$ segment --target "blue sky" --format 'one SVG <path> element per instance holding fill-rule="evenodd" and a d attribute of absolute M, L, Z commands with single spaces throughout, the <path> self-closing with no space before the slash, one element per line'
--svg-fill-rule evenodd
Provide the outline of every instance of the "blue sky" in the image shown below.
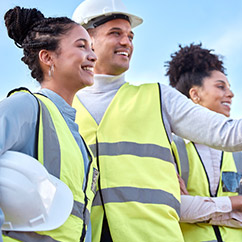
<path fill-rule="evenodd" d="M 223 55 L 228 78 L 235 96 L 233 100 L 231 117 L 236 118 L 242 117 L 242 85 L 241 81 L 242 61 L 242 0 L 236 0 L 231 1 L 225 0 L 205 0 L 201 1 L 195 0 L 123 0 L 130 12 L 141 16 L 144 20 L 143 24 L 134 29 L 135 36 L 134 41 L 135 50 L 131 62 L 131 66 L 126 76 L 126 80 L 132 83 L 136 84 L 148 82 L 160 82 L 168 85 L 167 77 L 165 77 L 165 71 L 164 62 L 170 60 L 170 54 L 178 49 L 178 44 L 186 45 L 193 42 L 198 43 L 202 42 L 204 47 L 215 50 L 215 53 Z M 34 91 L 38 89 L 38 83 L 30 77 L 30 72 L 25 64 L 20 60 L 22 56 L 22 50 L 17 48 L 7 34 L 3 18 L 5 12 L 16 5 L 27 8 L 32 7 L 37 7 L 46 17 L 55 16 L 66 16 L 71 17 L 74 10 L 81 1 L 75 0 L 41 0 L 1 0 L 0 5 L 0 81 L 1 85 L 0 90 L 0 100 L 5 97 L 8 91 L 16 87 L 25 86 Z"/>

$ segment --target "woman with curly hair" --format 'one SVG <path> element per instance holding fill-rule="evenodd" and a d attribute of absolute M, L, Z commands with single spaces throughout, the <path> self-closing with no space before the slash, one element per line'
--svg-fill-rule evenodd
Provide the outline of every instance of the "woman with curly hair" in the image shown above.
<path fill-rule="evenodd" d="M 90 236 L 89 215 L 92 202 L 95 192 L 95 183 L 97 172 L 93 167 L 92 156 L 78 131 L 78 126 L 75 122 L 76 110 L 71 107 L 75 93 L 83 87 L 93 85 L 93 70 L 96 60 L 96 56 L 93 51 L 90 37 L 85 29 L 67 17 L 45 18 L 43 14 L 35 8 L 31 9 L 16 7 L 6 12 L 4 17 L 9 37 L 13 39 L 16 45 L 24 50 L 22 60 L 31 69 L 31 75 L 41 84 L 41 89 L 34 94 L 25 88 L 21 88 L 11 91 L 6 99 L 0 103 L 0 156 L 8 150 L 20 152 L 38 159 L 46 168 L 50 174 L 54 175 L 65 183 L 73 193 L 74 202 L 72 212 L 64 224 L 57 228 L 46 231 L 35 231 L 34 222 L 32 232 L 16 231 L 12 229 L 3 232 L 4 241 L 63 241 L 68 242 L 91 241 Z M 7 221 L 9 214 L 4 214 Z"/>
<path fill-rule="evenodd" d="M 176 157 L 181 189 L 181 227 L 185 241 L 242 241 L 242 199 L 239 181 L 241 177 L 240 153 L 232 153 L 219 151 L 204 145 L 185 140 L 175 136 L 173 146 L 174 153 Z M 212 53 L 212 50 L 202 48 L 201 44 L 191 44 L 185 47 L 179 46 L 180 50 L 171 55 L 171 59 L 167 64 L 167 74 L 169 78 L 170 84 L 194 102 L 229 118 L 233 94 L 226 76 L 223 62 L 219 56 Z"/>

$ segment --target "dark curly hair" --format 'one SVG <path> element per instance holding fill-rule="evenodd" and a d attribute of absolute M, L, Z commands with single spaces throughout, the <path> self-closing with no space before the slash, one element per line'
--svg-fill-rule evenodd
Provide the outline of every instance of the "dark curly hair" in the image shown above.
<path fill-rule="evenodd" d="M 216 70 L 221 72 L 225 74 L 225 69 L 223 65 L 222 57 L 211 53 L 213 50 L 206 49 L 202 48 L 202 44 L 195 45 L 193 43 L 188 46 L 183 47 L 179 45 L 180 50 L 171 55 L 171 61 L 166 62 L 167 72 L 166 74 L 169 78 L 170 85 L 178 90 L 189 98 L 189 90 L 194 86 L 203 86 L 203 79 L 210 76 L 212 71 Z"/>
<path fill-rule="evenodd" d="M 28 66 L 31 71 L 31 76 L 36 79 L 40 84 L 43 80 L 43 72 L 41 68 L 39 63 L 39 59 L 38 55 L 40 50 L 44 49 L 54 51 L 58 50 L 59 45 L 60 37 L 64 35 L 76 25 L 78 25 L 70 19 L 66 17 L 49 18 L 45 18 L 43 14 L 35 8 L 31 9 L 21 8 L 17 5 L 15 8 L 8 10 L 5 14 L 4 18 L 8 33 L 9 37 L 13 39 L 15 43 L 19 48 L 23 48 L 23 52 L 24 56 L 20 59 Z"/>

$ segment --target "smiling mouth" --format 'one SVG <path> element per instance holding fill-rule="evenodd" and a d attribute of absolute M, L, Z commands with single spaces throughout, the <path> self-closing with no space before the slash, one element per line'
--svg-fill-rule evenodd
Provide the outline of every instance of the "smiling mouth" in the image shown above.
<path fill-rule="evenodd" d="M 129 56 L 128 52 L 120 51 L 114 53 L 120 55 L 127 57 L 129 57 Z"/>
<path fill-rule="evenodd" d="M 94 70 L 94 67 L 88 66 L 86 66 L 81 68 L 85 71 L 92 72 L 93 74 Z"/>
<path fill-rule="evenodd" d="M 231 103 L 226 102 L 222 102 L 222 105 L 226 106 L 230 108 L 231 104 Z"/>

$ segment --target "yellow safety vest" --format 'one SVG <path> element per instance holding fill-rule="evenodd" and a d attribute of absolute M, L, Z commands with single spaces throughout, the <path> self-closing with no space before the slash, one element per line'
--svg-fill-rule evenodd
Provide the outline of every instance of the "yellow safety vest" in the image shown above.
<path fill-rule="evenodd" d="M 79 125 L 81 134 L 90 146 L 97 160 L 97 165 L 100 170 L 99 189 L 93 203 L 91 218 L 93 233 L 93 241 L 99 242 L 101 237 L 103 219 L 106 215 L 108 225 L 113 242 L 127 242 L 183 241 L 182 234 L 179 227 L 180 197 L 180 191 L 170 145 L 162 119 L 160 97 L 160 89 L 158 84 L 146 84 L 139 86 L 133 86 L 126 83 L 118 91 L 105 113 L 99 125 L 94 120 L 88 111 L 86 110 L 77 97 L 74 100 L 73 105 L 77 111 L 76 120 Z"/>
<path fill-rule="evenodd" d="M 178 165 L 179 172 L 185 181 L 189 194 L 193 196 L 198 196 L 211 197 L 209 182 L 207 174 L 202 161 L 194 144 L 195 143 L 190 142 L 186 144 L 184 142 L 180 137 L 174 137 L 175 144 L 172 144 L 174 153 L 177 161 Z M 242 229 L 222 226 L 216 226 L 206 223 L 180 223 L 184 238 L 186 242 L 202 241 L 203 242 L 219 241 L 230 242 L 238 242 L 242 241 Z M 227 172 L 232 172 L 237 173 L 237 168 L 233 156 L 242 155 L 238 153 L 222 152 L 221 163 L 221 172 L 220 179 L 217 191 L 216 197 L 227 196 L 235 196 L 239 194 L 236 192 L 229 192 L 223 191 L 224 184 L 221 178 Z M 241 161 L 237 161 L 237 166 L 241 172 L 242 159 Z M 183 142 L 184 147 L 180 147 L 183 145 L 179 142 Z"/>
<path fill-rule="evenodd" d="M 72 191 L 74 199 L 73 209 L 70 216 L 64 224 L 57 229 L 49 231 L 27 232 L 4 232 L 5 234 L 3 241 L 6 242 L 15 241 L 36 242 L 43 241 L 54 242 L 58 241 L 63 242 L 77 242 L 84 241 L 85 236 L 88 223 L 89 223 L 91 206 L 95 193 L 95 184 L 97 172 L 92 163 L 93 159 L 90 152 L 88 150 L 89 159 L 88 172 L 85 177 L 83 156 L 77 143 L 64 119 L 58 109 L 52 101 L 43 95 L 38 94 L 34 94 L 38 101 L 39 105 L 39 122 L 37 126 L 38 142 L 37 148 L 38 160 L 44 165 L 48 172 L 63 181 Z M 30 92 L 25 89 L 21 91 Z"/>

